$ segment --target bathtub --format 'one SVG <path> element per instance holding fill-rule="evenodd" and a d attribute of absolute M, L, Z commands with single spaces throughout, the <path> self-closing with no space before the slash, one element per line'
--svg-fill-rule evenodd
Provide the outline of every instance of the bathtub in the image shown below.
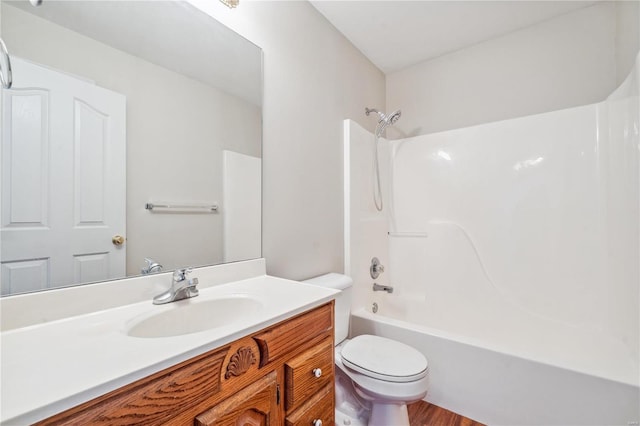
<path fill-rule="evenodd" d="M 430 309 L 419 301 L 396 299 L 391 295 L 381 295 L 376 298 L 377 313 L 368 308 L 361 308 L 351 313 L 351 335 L 373 334 L 401 341 L 420 350 L 429 359 L 431 384 L 426 401 L 489 425 L 637 425 L 640 418 L 639 407 L 638 366 L 632 356 L 614 340 L 607 340 L 606 336 L 586 333 L 576 333 L 576 329 L 563 329 L 556 324 L 544 324 L 540 319 L 509 313 L 510 320 L 506 326 L 504 321 L 495 322 L 490 318 L 467 318 L 464 334 L 453 324 L 445 328 L 442 315 L 430 319 Z M 475 333 L 469 331 L 469 322 L 473 322 Z M 505 335 L 507 325 L 511 330 L 510 336 Z M 457 317 L 463 317 L 462 313 L 457 312 Z M 537 321 L 537 330 L 532 329 Z"/>
<path fill-rule="evenodd" d="M 354 123 L 345 121 L 345 272 L 354 279 L 351 335 L 373 334 L 401 341 L 422 351 L 430 363 L 431 387 L 426 401 L 491 425 L 637 425 L 640 420 L 640 320 L 639 311 L 640 289 L 640 54 L 634 69 L 618 90 L 602 102 L 425 135 L 418 135 L 381 143 L 380 160 L 386 209 L 378 213 L 371 202 L 373 135 Z M 371 291 L 370 263 L 374 256 L 385 265 L 385 272 L 374 281 L 395 288 L 392 294 Z"/>

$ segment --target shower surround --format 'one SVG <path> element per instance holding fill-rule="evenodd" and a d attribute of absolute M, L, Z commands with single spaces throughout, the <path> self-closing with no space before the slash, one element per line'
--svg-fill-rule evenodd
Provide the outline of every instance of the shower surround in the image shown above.
<path fill-rule="evenodd" d="M 639 130 L 638 63 L 634 71 L 617 91 L 601 103 L 404 139 L 380 143 L 381 163 L 386 210 L 376 213 L 371 200 L 373 136 L 352 122 L 345 122 L 345 270 L 355 278 L 356 294 L 352 325 L 352 334 L 373 333 L 397 339 L 421 349 L 430 361 L 432 384 L 427 400 L 489 424 L 629 424 L 640 420 L 638 383 L 640 274 L 639 227 Z M 394 286 L 394 294 L 372 293 L 368 264 L 375 255 L 389 268 L 377 282 Z M 378 307 L 376 315 L 370 311 L 374 301 Z"/>

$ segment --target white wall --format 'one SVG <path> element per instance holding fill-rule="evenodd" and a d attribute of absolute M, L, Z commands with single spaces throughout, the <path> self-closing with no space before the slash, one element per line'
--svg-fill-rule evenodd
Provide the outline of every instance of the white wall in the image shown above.
<path fill-rule="evenodd" d="M 376 123 L 364 115 L 364 106 L 381 108 L 385 104 L 384 75 L 339 33 L 307 2 L 241 1 L 237 9 L 229 10 L 216 1 L 190 0 L 196 5 L 264 49 L 263 202 L 263 255 L 266 259 L 268 274 L 295 279 L 301 279 L 331 271 L 341 272 L 343 268 L 342 133 L 343 118 L 352 118 L 372 131 Z"/>
<path fill-rule="evenodd" d="M 622 83 L 631 70 L 634 64 L 636 56 L 640 48 L 640 1 L 618 1 L 616 4 L 616 38 L 615 42 L 616 62 L 616 79 L 618 84 Z"/>
<path fill-rule="evenodd" d="M 99 86 L 124 94 L 127 100 L 127 275 L 139 274 L 145 257 L 151 257 L 168 269 L 184 266 L 218 263 L 222 261 L 222 218 L 220 214 L 201 214 L 195 215 L 150 213 L 143 206 L 149 201 L 197 202 L 220 203 L 222 199 L 222 150 L 227 149 L 254 156 L 260 156 L 261 112 L 258 107 L 220 90 L 128 54 L 7 5 L 3 5 L 3 36 L 12 54 L 92 80 Z M 140 78 L 120 78 L 124 75 Z"/>
<path fill-rule="evenodd" d="M 403 116 L 394 129 L 388 130 L 387 135 L 391 138 L 429 133 L 582 105 L 604 100 L 616 87 L 616 5 L 612 2 L 603 2 L 485 42 L 416 65 L 387 76 L 387 110 L 402 108 Z M 627 50 L 633 50 L 632 42 L 620 39 L 618 46 L 625 44 Z M 634 27 L 631 19 L 617 19 L 629 27 Z M 621 58 L 617 61 L 630 69 L 631 59 L 628 65 Z M 638 5 L 624 7 L 631 10 Z"/>

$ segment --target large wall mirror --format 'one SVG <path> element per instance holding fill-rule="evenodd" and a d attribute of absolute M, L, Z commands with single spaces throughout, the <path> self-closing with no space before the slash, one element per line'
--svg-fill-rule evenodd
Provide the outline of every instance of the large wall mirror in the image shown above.
<path fill-rule="evenodd" d="M 13 88 L 2 90 L 0 248 L 2 296 L 157 272 L 145 259 L 151 259 L 166 271 L 180 267 L 209 265 L 261 257 L 261 144 L 262 50 L 186 2 L 170 1 L 46 1 L 36 8 L 27 0 L 1 1 L 0 32 L 11 56 Z"/>

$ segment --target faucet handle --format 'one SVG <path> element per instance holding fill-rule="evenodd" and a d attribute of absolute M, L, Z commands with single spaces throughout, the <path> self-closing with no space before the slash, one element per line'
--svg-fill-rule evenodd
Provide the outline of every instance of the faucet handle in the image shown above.
<path fill-rule="evenodd" d="M 153 264 L 154 263 L 152 259 L 148 258 L 144 258 L 145 263 L 146 263 L 145 267 L 142 268 L 141 271 L 142 274 L 148 274 L 150 271 Z"/>
<path fill-rule="evenodd" d="M 146 264 L 146 266 L 141 269 L 141 273 L 147 275 L 145 274 L 156 273 L 161 272 L 162 268 L 162 265 L 150 258 L 144 258 L 144 260 Z"/>
<path fill-rule="evenodd" d="M 177 282 L 182 281 L 186 279 L 188 274 L 192 273 L 192 268 L 179 268 L 181 269 L 176 269 L 173 273 L 173 280 Z"/>
<path fill-rule="evenodd" d="M 378 278 L 380 274 L 384 272 L 384 266 L 382 265 L 377 257 L 373 257 L 371 261 L 370 271 L 370 275 L 372 279 L 376 279 Z"/>

